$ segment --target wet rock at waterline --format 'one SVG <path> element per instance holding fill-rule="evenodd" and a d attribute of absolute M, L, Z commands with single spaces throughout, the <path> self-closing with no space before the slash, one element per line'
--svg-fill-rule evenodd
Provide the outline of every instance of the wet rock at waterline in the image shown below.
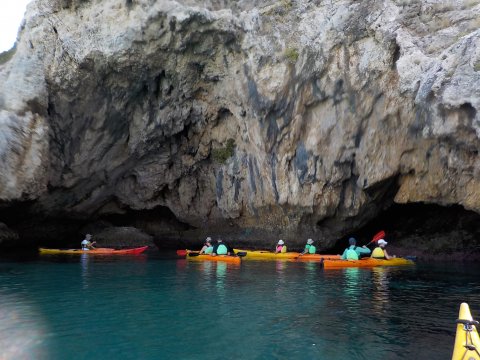
<path fill-rule="evenodd" d="M 78 1 L 40 0 L 30 3 L 13 58 L 0 65 L 0 201 L 29 201 L 29 211 L 52 219 L 68 217 L 83 225 L 96 220 L 133 212 L 165 209 L 166 233 L 195 231 L 195 236 L 211 231 L 246 235 L 255 240 L 270 232 L 300 244 L 308 236 L 319 240 L 319 248 L 328 248 L 337 239 L 365 225 L 393 203 L 424 202 L 446 206 L 456 204 L 480 213 L 479 171 L 480 97 L 479 4 L 467 0 L 441 4 L 428 1 L 265 1 L 172 1 L 134 0 Z"/>
<path fill-rule="evenodd" d="M 108 227 L 97 233 L 96 232 L 93 240 L 97 243 L 96 247 L 138 247 L 147 245 L 154 248 L 153 237 L 135 228 L 131 227 Z"/>
<path fill-rule="evenodd" d="M 3 247 L 13 247 L 18 240 L 19 238 L 18 234 L 3 223 L 0 222 L 0 246 Z"/>

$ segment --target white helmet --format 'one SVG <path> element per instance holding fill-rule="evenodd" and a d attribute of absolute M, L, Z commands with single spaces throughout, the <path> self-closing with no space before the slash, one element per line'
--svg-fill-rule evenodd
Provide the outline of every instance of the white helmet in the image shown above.
<path fill-rule="evenodd" d="M 284 245 L 284 241 L 283 240 L 279 240 L 278 243 L 278 245 Z"/>
<path fill-rule="evenodd" d="M 307 244 L 311 245 L 312 243 L 313 245 L 313 240 L 312 239 L 308 239 L 307 242 Z"/>

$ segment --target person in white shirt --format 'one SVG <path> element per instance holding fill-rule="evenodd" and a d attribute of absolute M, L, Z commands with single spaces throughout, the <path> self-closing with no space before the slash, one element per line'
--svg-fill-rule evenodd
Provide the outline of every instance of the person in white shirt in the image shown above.
<path fill-rule="evenodd" d="M 82 250 L 88 251 L 89 250 L 94 249 L 94 246 L 95 242 L 91 242 L 92 236 L 91 234 L 86 234 L 85 239 L 81 242 L 81 246 Z"/>

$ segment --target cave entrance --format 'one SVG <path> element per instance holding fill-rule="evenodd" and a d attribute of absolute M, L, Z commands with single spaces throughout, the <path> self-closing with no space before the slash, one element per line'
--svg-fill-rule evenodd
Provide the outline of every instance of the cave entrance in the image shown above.
<path fill-rule="evenodd" d="M 357 245 L 361 246 L 369 242 L 375 234 L 382 230 L 386 232 L 385 240 L 389 242 L 388 249 L 391 254 L 396 254 L 400 256 L 413 255 L 425 258 L 436 257 L 447 260 L 449 256 L 453 256 L 452 261 L 459 257 L 463 259 L 480 259 L 480 215 L 472 211 L 466 210 L 460 205 L 447 206 L 419 203 L 412 204 L 394 204 L 364 226 L 350 234 L 357 239 Z M 337 241 L 335 247 L 331 249 L 330 253 L 341 253 L 347 246 L 348 236 Z"/>

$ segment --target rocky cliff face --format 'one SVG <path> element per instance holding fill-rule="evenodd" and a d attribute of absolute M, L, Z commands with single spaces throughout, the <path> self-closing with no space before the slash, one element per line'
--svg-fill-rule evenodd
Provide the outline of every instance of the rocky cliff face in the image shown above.
<path fill-rule="evenodd" d="M 462 0 L 443 2 L 424 0 L 359 1 L 258 1 L 36 0 L 29 6 L 13 59 L 0 66 L 0 197 L 5 218 L 20 203 L 32 219 L 37 216 L 78 222 L 76 231 L 99 219 L 135 226 L 156 237 L 181 231 L 186 239 L 213 232 L 241 236 L 253 242 L 268 234 L 302 242 L 305 236 L 314 237 L 324 249 L 344 235 L 361 227 L 393 203 L 422 202 L 443 205 L 458 204 L 479 214 L 480 77 L 480 1 Z M 28 220 L 10 219 L 17 229 Z"/>

